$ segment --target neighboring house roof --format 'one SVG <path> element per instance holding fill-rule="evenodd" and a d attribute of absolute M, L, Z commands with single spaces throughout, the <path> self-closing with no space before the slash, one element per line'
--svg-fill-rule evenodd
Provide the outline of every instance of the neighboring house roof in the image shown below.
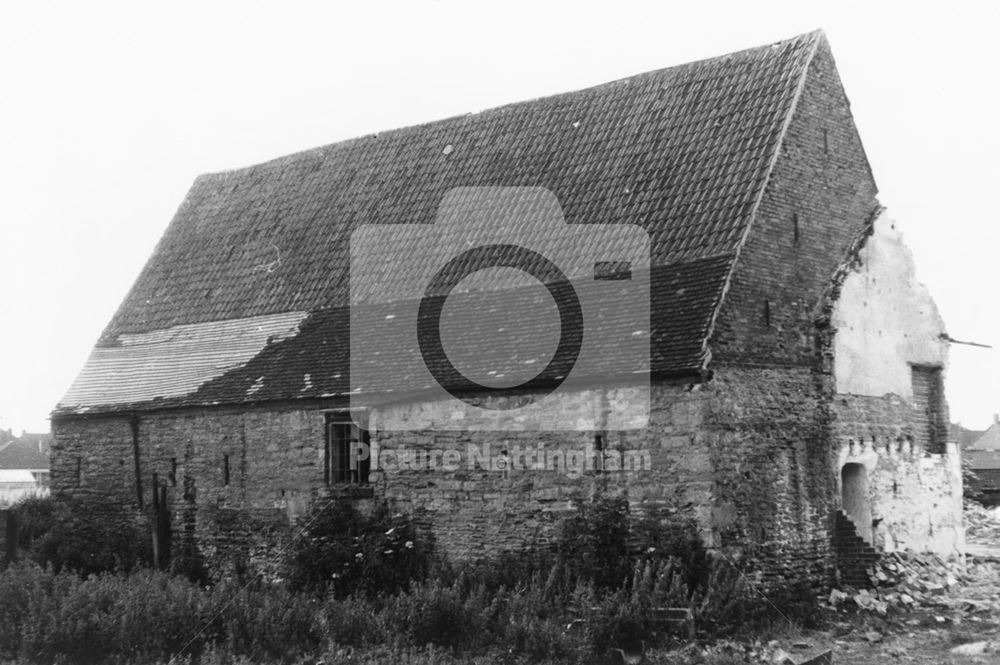
<path fill-rule="evenodd" d="M 25 434 L 14 441 L 0 448 L 0 469 L 8 470 L 17 469 L 49 469 L 49 458 L 48 453 L 51 436 L 39 434 Z"/>
<path fill-rule="evenodd" d="M 982 432 L 980 436 L 969 446 L 968 450 L 989 450 L 1000 451 L 1000 423 L 994 422 L 986 431 Z"/>
<path fill-rule="evenodd" d="M 955 442 L 963 449 L 972 447 L 979 438 L 986 432 L 982 430 L 971 430 L 966 428 L 959 424 L 951 423 L 949 427 L 949 439 Z"/>
<path fill-rule="evenodd" d="M 995 419 L 993 424 L 962 452 L 972 470 L 1000 469 L 1000 424 Z"/>
<path fill-rule="evenodd" d="M 586 89 L 333 144 L 243 169 L 199 177 L 78 377 L 53 415 L 173 406 L 335 396 L 347 393 L 349 234 L 363 224 L 433 223 L 441 197 L 457 186 L 537 186 L 555 193 L 569 223 L 632 223 L 645 228 L 650 235 L 653 289 L 652 370 L 666 374 L 698 372 L 706 367 L 708 338 L 731 272 L 778 153 L 811 59 L 825 38 L 818 31 L 783 42 L 640 75 Z"/>

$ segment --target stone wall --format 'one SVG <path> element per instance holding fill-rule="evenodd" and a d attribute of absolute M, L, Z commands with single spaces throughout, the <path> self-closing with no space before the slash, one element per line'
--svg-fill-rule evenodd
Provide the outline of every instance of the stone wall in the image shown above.
<path fill-rule="evenodd" d="M 292 517 L 301 512 L 323 484 L 324 413 L 316 407 L 305 409 L 204 409 L 146 414 L 136 417 L 78 417 L 53 421 L 52 488 L 55 495 L 83 495 L 94 493 L 117 496 L 128 505 L 139 508 L 141 491 L 143 507 L 150 506 L 153 476 L 167 488 L 168 506 L 172 513 L 174 551 L 197 549 L 211 569 L 219 573 L 238 572 L 264 547 L 283 538 Z M 138 444 L 138 483 L 133 433 Z"/>
<path fill-rule="evenodd" d="M 550 540 L 560 519 L 573 510 L 574 502 L 601 492 L 626 494 L 634 512 L 694 519 L 707 546 L 719 548 L 738 559 L 751 560 L 762 578 L 770 580 L 809 579 L 821 584 L 831 577 L 834 564 L 829 532 L 835 502 L 832 463 L 827 442 L 828 410 L 819 397 L 823 379 L 808 368 L 753 369 L 723 366 L 706 384 L 654 383 L 648 428 L 629 432 L 605 432 L 593 429 L 540 433 L 469 433 L 438 431 L 375 431 L 376 454 L 391 466 L 373 471 L 378 490 L 420 517 L 452 557 L 477 558 Z M 641 453 L 641 469 L 595 473 L 589 465 L 582 474 L 570 474 L 547 468 L 513 468 L 526 450 L 530 453 L 529 466 L 575 450 L 584 458 L 599 434 L 606 448 Z M 373 422 L 431 422 L 448 414 L 447 403 L 401 403 L 373 415 Z M 439 451 L 434 458 L 423 458 L 417 468 L 398 469 L 400 451 Z M 508 470 L 481 463 L 486 447 L 494 456 L 506 450 Z M 580 395 L 580 405 L 601 403 L 591 395 Z M 567 417 L 580 418 L 580 413 L 568 408 Z"/>
<path fill-rule="evenodd" d="M 600 429 L 600 405 L 616 399 L 628 388 L 575 390 L 569 397 L 578 407 L 561 409 L 570 430 L 539 432 L 468 432 L 433 430 L 413 431 L 379 430 L 379 422 L 427 424 L 449 416 L 453 402 L 416 402 L 385 406 L 371 417 L 375 431 L 373 439 L 373 482 L 378 493 L 394 501 L 432 530 L 441 548 L 455 558 L 476 559 L 551 541 L 560 520 L 574 510 L 574 504 L 600 493 L 627 494 L 634 512 L 696 520 L 711 545 L 712 470 L 707 441 L 702 430 L 706 398 L 699 384 L 659 383 L 652 387 L 650 425 L 640 430 L 611 432 Z M 399 462 L 415 452 L 420 462 L 415 466 Z"/>
<path fill-rule="evenodd" d="M 806 578 L 820 585 L 831 579 L 834 563 L 830 544 L 834 489 L 828 445 L 828 410 L 823 399 L 825 378 L 808 368 L 751 369 L 725 366 L 715 371 L 713 380 L 707 387 L 711 396 L 706 424 L 715 472 L 715 497 L 713 525 L 719 547 L 753 556 L 761 562 L 761 575 L 771 580 Z"/>
<path fill-rule="evenodd" d="M 577 502 L 602 494 L 627 496 L 633 513 L 696 522 L 705 543 L 737 557 L 751 557 L 775 579 L 826 571 L 829 562 L 826 529 L 829 482 L 816 451 L 823 422 L 815 394 L 815 379 L 808 369 L 720 369 L 709 382 L 659 381 L 653 385 L 649 426 L 633 431 L 605 431 L 583 413 L 622 398 L 635 388 L 577 389 L 570 397 L 580 408 L 564 410 L 567 418 L 592 427 L 552 432 L 469 432 L 442 430 L 397 431 L 379 429 L 379 421 L 405 422 L 419 414 L 422 422 L 433 421 L 436 408 L 445 416 L 450 405 L 425 402 L 400 403 L 369 414 L 373 448 L 371 483 L 375 496 L 389 500 L 432 533 L 441 549 L 455 559 L 476 559 L 551 542 L 560 521 L 574 510 Z M 147 506 L 154 472 L 166 487 L 173 517 L 175 553 L 190 554 L 194 545 L 215 575 L 237 573 L 245 566 L 259 565 L 268 546 L 286 537 L 290 521 L 317 494 L 325 493 L 323 466 L 325 405 L 304 408 L 234 410 L 220 408 L 146 414 L 133 421 L 126 417 L 78 417 L 55 422 L 53 486 L 57 493 L 111 492 L 130 504 L 138 504 L 132 436 L 137 435 L 142 492 Z"/>

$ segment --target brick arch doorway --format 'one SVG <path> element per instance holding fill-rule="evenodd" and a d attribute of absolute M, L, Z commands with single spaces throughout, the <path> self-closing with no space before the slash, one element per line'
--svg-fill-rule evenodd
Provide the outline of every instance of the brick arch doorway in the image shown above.
<path fill-rule="evenodd" d="M 863 465 L 858 463 L 849 463 L 844 465 L 841 471 L 841 494 L 843 511 L 854 524 L 857 534 L 871 545 L 873 539 L 872 528 L 872 517 L 868 485 L 867 471 Z"/>

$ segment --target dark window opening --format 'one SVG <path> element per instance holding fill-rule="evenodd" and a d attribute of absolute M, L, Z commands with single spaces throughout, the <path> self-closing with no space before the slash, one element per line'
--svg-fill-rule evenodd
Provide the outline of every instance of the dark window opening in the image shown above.
<path fill-rule="evenodd" d="M 223 460 L 223 482 L 224 486 L 228 486 L 230 482 L 230 460 L 229 455 L 224 455 Z"/>
<path fill-rule="evenodd" d="M 76 486 L 81 487 L 83 482 L 82 469 L 82 458 L 77 456 L 76 461 L 76 469 L 75 473 L 76 481 Z"/>
<path fill-rule="evenodd" d="M 177 486 L 177 461 L 175 457 L 170 459 L 171 467 L 168 473 L 168 480 L 172 486 Z"/>
<path fill-rule="evenodd" d="M 595 451 L 594 462 L 594 467 L 595 473 L 602 473 L 604 470 L 604 442 L 602 434 L 596 434 L 594 438 L 594 447 Z"/>
<path fill-rule="evenodd" d="M 948 434 L 948 420 L 945 403 L 941 367 L 933 366 L 912 365 L 911 373 L 914 413 L 914 446 L 926 452 L 935 453 L 944 452 Z"/>
<path fill-rule="evenodd" d="M 764 304 L 763 310 L 764 324 L 765 327 L 771 327 L 771 309 L 769 300 L 765 299 Z"/>
<path fill-rule="evenodd" d="M 800 239 L 800 225 L 798 213 L 794 213 L 792 221 L 793 223 L 793 241 L 797 244 Z"/>
<path fill-rule="evenodd" d="M 351 421 L 349 415 L 331 414 L 327 419 L 324 474 L 326 484 L 344 483 L 367 484 L 369 480 L 370 466 L 370 433 Z"/>

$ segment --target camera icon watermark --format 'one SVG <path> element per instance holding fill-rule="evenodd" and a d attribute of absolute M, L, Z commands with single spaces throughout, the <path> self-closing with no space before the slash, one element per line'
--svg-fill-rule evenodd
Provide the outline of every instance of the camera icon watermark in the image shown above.
<path fill-rule="evenodd" d="M 441 201 L 433 224 L 371 224 L 358 228 L 351 236 L 350 364 L 352 412 L 376 413 L 379 430 L 624 430 L 644 427 L 648 421 L 650 344 L 649 237 L 641 227 L 624 224 L 567 224 L 556 196 L 542 187 L 469 187 L 450 190 Z"/>

